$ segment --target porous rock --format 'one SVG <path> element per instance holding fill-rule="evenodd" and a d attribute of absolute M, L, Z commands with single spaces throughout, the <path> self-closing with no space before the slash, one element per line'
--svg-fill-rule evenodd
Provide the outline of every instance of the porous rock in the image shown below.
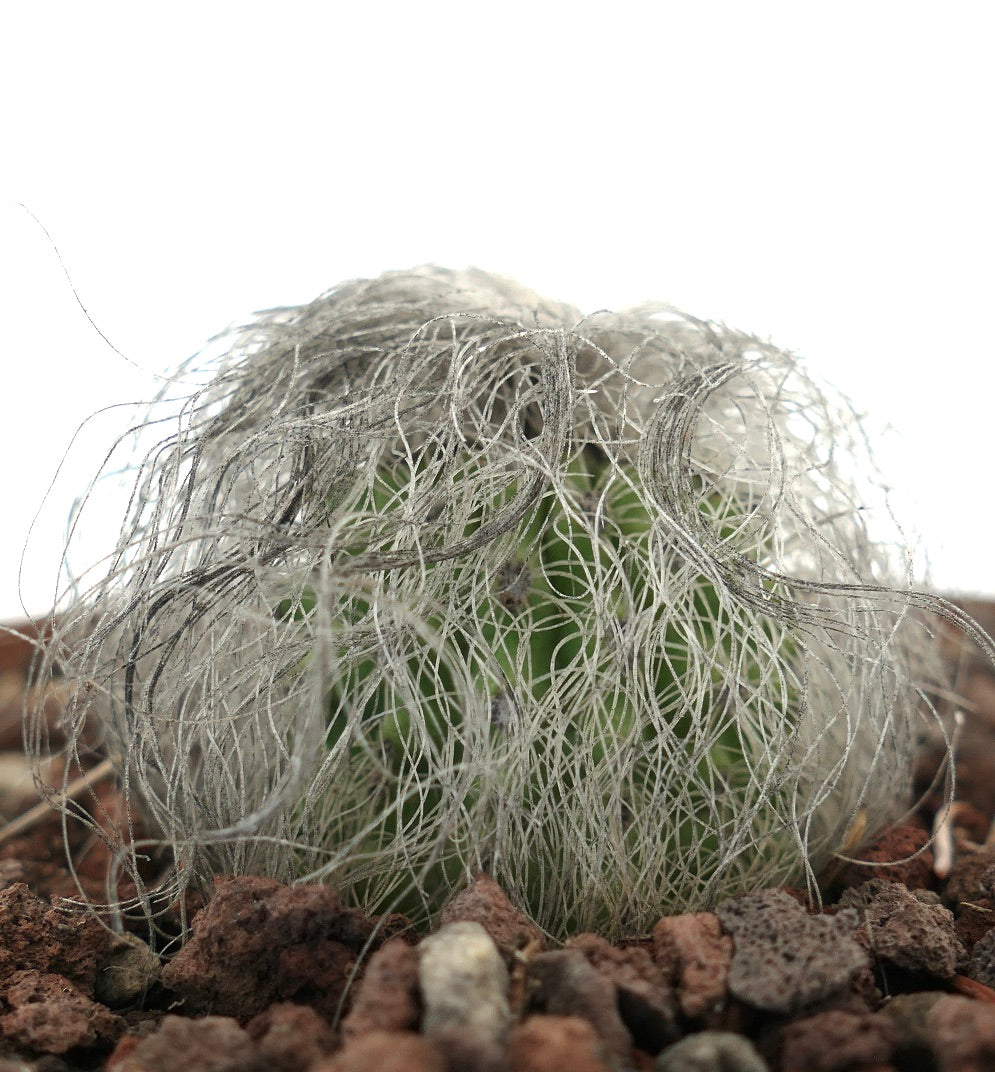
<path fill-rule="evenodd" d="M 276 1003 L 246 1024 L 246 1032 L 257 1045 L 261 1057 L 266 1061 L 269 1072 L 297 1072 L 334 1053 L 338 1047 L 338 1041 L 332 1028 L 312 1007 L 290 1003 Z"/>
<path fill-rule="evenodd" d="M 0 1015 L 0 1037 L 41 1053 L 50 1054 L 64 1054 L 71 1050 L 113 1045 L 123 1030 L 123 1022 L 102 1005 L 92 1001 L 77 989 L 64 976 L 32 970 L 25 970 L 11 973 L 5 982 L 2 1005 L 7 1011 Z"/>
<path fill-rule="evenodd" d="M 943 899 L 955 912 L 962 903 L 971 903 L 993 896 L 992 880 L 995 869 L 995 849 L 983 848 L 974 852 L 958 854 L 943 890 Z"/>
<path fill-rule="evenodd" d="M 616 1004 L 614 985 L 594 968 L 578 949 L 564 949 L 538 954 L 528 967 L 528 1012 L 538 1012 L 561 1016 L 578 1016 L 588 1021 L 611 1053 L 623 1058 L 627 1056 L 632 1046 L 632 1038 L 620 1015 Z"/>
<path fill-rule="evenodd" d="M 668 1047 L 658 1055 L 654 1068 L 656 1072 L 768 1072 L 768 1065 L 749 1039 L 732 1032 L 712 1030 L 706 1030 L 689 1035 Z"/>
<path fill-rule="evenodd" d="M 995 899 L 981 898 L 971 902 L 961 902 L 955 910 L 955 932 L 969 957 L 972 955 L 978 941 L 995 927 Z"/>
<path fill-rule="evenodd" d="M 655 926 L 653 932 L 653 957 L 666 976 L 675 983 L 680 1010 L 686 1018 L 699 1019 L 710 1013 L 718 1013 L 726 1003 L 728 992 L 727 987 L 733 948 L 732 937 L 723 933 L 717 916 L 709 911 L 662 918 Z"/>
<path fill-rule="evenodd" d="M 510 961 L 516 951 L 528 946 L 540 950 L 546 948 L 544 933 L 531 922 L 527 916 L 513 905 L 499 884 L 488 874 L 480 873 L 470 885 L 451 898 L 442 909 L 440 920 L 441 925 L 457 922 L 477 922 L 486 930 L 506 960 Z"/>
<path fill-rule="evenodd" d="M 327 1058 L 311 1066 L 309 1072 L 391 1072 L 451 1072 L 449 1062 L 435 1043 L 430 1039 L 414 1033 L 375 1031 L 350 1039 L 344 1048 L 331 1058 Z"/>
<path fill-rule="evenodd" d="M 486 931 L 478 922 L 458 922 L 445 925 L 421 942 L 418 948 L 418 976 L 422 1005 L 422 1031 L 428 1036 L 452 1032 L 458 1032 L 486 1042 L 503 1040 L 507 1032 L 510 1016 L 508 1001 L 508 971 L 498 949 Z"/>
<path fill-rule="evenodd" d="M 118 1052 L 112 1055 L 106 1066 L 114 1072 L 251 1072 L 267 1072 L 271 1067 L 247 1032 L 233 1018 L 220 1016 L 194 1018 L 166 1015 L 157 1030 L 134 1045 L 123 1040 Z"/>
<path fill-rule="evenodd" d="M 909 824 L 898 824 L 889 828 L 858 852 L 857 863 L 847 863 L 842 867 L 831 884 L 835 888 L 858 886 L 872 879 L 905 884 L 910 889 L 929 888 L 935 883 L 933 851 L 929 848 L 930 834 L 920 826 Z"/>
<path fill-rule="evenodd" d="M 989 987 L 995 988 L 995 929 L 990 929 L 974 945 L 965 973 L 971 978 Z"/>
<path fill-rule="evenodd" d="M 834 915 L 809 915 L 794 898 L 781 890 L 765 890 L 726 900 L 718 907 L 717 914 L 724 929 L 732 935 L 734 944 L 728 984 L 730 992 L 744 1004 L 769 1012 L 792 1013 L 845 992 L 857 975 L 869 966 L 869 955 L 852 937 L 858 920 L 855 911 L 844 911 Z"/>
<path fill-rule="evenodd" d="M 93 916 L 85 912 L 55 907 L 35 896 L 24 883 L 15 883 L 0 892 L 0 990 L 11 973 L 28 970 L 59 975 L 70 981 L 77 990 L 89 997 L 93 996 L 98 964 L 105 955 L 112 936 Z"/>
<path fill-rule="evenodd" d="M 342 1022 L 342 1034 L 347 1039 L 372 1030 L 389 1031 L 413 1030 L 417 1028 L 421 1013 L 418 995 L 418 952 L 400 937 L 387 942 L 371 957 L 355 990 L 350 1010 Z"/>
<path fill-rule="evenodd" d="M 839 1072 L 889 1065 L 899 1040 L 899 1030 L 889 1018 L 876 1013 L 860 1013 L 839 1009 L 833 1009 L 792 1021 L 783 1028 L 780 1065 L 781 1072 Z"/>
<path fill-rule="evenodd" d="M 529 1017 L 512 1031 L 508 1048 L 509 1068 L 514 1072 L 611 1072 L 610 1056 L 603 1042 L 590 1022 L 582 1017 L 536 1014 Z"/>
<path fill-rule="evenodd" d="M 930 974 L 942 979 L 950 979 L 957 971 L 958 964 L 965 959 L 965 952 L 956 934 L 953 915 L 946 907 L 926 897 L 918 896 L 899 884 L 872 880 L 855 889 L 844 891 L 839 904 L 859 908 L 862 924 L 855 936 L 878 958 L 905 970 Z"/>
<path fill-rule="evenodd" d="M 890 998 L 881 1008 L 881 1015 L 887 1017 L 895 1027 L 897 1032 L 896 1053 L 901 1055 L 902 1067 L 914 1068 L 932 1068 L 932 1049 L 928 1026 L 930 1012 L 939 1000 L 947 996 L 943 991 L 920 991 L 913 993 L 900 993 Z"/>
<path fill-rule="evenodd" d="M 599 936 L 585 932 L 566 941 L 566 948 L 581 951 L 592 966 L 615 987 L 618 1010 L 636 1045 L 647 1052 L 656 1053 L 665 1045 L 678 1037 L 676 996 L 666 978 L 647 950 L 638 946 L 618 948 Z"/>
<path fill-rule="evenodd" d="M 372 937 L 374 947 L 391 934 L 375 934 L 375 922 L 355 910 L 343 909 L 333 889 L 317 885 L 285 886 L 273 880 L 250 876 L 215 880 L 215 895 L 193 921 L 191 938 L 162 972 L 162 983 L 183 998 L 185 1011 L 235 1016 L 246 1021 L 277 1000 L 310 1004 L 328 1018 L 334 1015 L 358 957 Z"/>
<path fill-rule="evenodd" d="M 933 1005 L 928 1015 L 927 1026 L 937 1072 L 988 1072 L 995 1067 L 995 1006 L 956 995 L 945 995 Z"/>

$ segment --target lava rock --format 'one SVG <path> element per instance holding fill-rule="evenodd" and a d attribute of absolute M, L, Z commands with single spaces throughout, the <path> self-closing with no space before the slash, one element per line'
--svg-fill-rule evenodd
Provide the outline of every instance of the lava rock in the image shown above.
<path fill-rule="evenodd" d="M 784 1027 L 781 1037 L 780 1072 L 846 1072 L 851 1069 L 887 1066 L 894 1055 L 899 1039 L 899 1030 L 889 1018 L 873 1013 L 858 1013 L 840 1009 L 833 1009 L 795 1020 Z"/>
<path fill-rule="evenodd" d="M 956 858 L 952 869 L 943 890 L 944 901 L 956 911 L 959 905 L 966 902 L 970 903 L 993 896 L 992 880 L 995 869 L 995 849 L 983 848 L 973 852 L 959 854 Z"/>
<path fill-rule="evenodd" d="M 957 937 L 952 913 L 944 906 L 912 893 L 900 884 L 872 880 L 855 889 L 844 891 L 839 904 L 859 908 L 863 924 L 855 937 L 877 957 L 905 970 L 929 974 L 947 980 L 957 973 L 958 965 L 965 960 L 965 950 Z"/>
<path fill-rule="evenodd" d="M 246 1026 L 246 1032 L 257 1045 L 261 1056 L 267 1063 L 268 1072 L 299 1072 L 338 1050 L 338 1039 L 330 1026 L 312 1007 L 289 1003 L 276 1003 L 254 1018 Z"/>
<path fill-rule="evenodd" d="M 342 1021 L 342 1034 L 347 1039 L 373 1030 L 386 1031 L 416 1030 L 421 1013 L 418 995 L 418 951 L 399 937 L 387 942 L 370 958 L 354 994 L 350 1011 Z"/>
<path fill-rule="evenodd" d="M 249 1035 L 232 1017 L 208 1016 L 197 1019 L 170 1015 L 163 1018 L 157 1030 L 134 1045 L 131 1039 L 124 1040 L 106 1065 L 115 1072 L 175 1072 L 179 1068 L 185 1072 L 269 1072 L 271 1066 Z"/>
<path fill-rule="evenodd" d="M 592 966 L 614 985 L 618 1010 L 636 1045 L 648 1053 L 656 1053 L 679 1036 L 676 996 L 663 973 L 646 949 L 636 946 L 618 949 L 601 936 L 585 933 L 569 939 L 565 948 L 581 951 Z"/>
<path fill-rule="evenodd" d="M 527 947 L 542 951 L 546 946 L 545 937 L 540 929 L 534 925 L 524 913 L 514 907 L 498 883 L 486 873 L 480 873 L 470 886 L 457 894 L 443 907 L 440 918 L 441 925 L 458 922 L 477 922 L 484 928 L 509 964 L 516 951 Z"/>
<path fill-rule="evenodd" d="M 882 1006 L 881 1015 L 886 1016 L 894 1025 L 897 1031 L 896 1060 L 901 1062 L 899 1067 L 914 1069 L 933 1067 L 932 1050 L 928 1027 L 930 1013 L 937 1002 L 947 996 L 943 991 L 920 991 L 915 993 L 905 993 L 894 995 Z"/>
<path fill-rule="evenodd" d="M 933 851 L 929 848 L 930 834 L 923 827 L 911 824 L 899 824 L 889 828 L 862 849 L 856 857 L 860 863 L 847 863 L 839 870 L 831 884 L 833 888 L 840 888 L 858 886 L 872 879 L 903 883 L 911 889 L 930 888 L 935 884 Z"/>
<path fill-rule="evenodd" d="M 928 1015 L 927 1026 L 937 1072 L 988 1072 L 995 1067 L 995 1006 L 956 995 L 945 995 L 934 1004 Z"/>
<path fill-rule="evenodd" d="M 744 1004 L 768 1012 L 793 1013 L 847 991 L 854 979 L 869 966 L 869 954 L 854 940 L 853 933 L 859 919 L 854 911 L 843 911 L 835 915 L 809 915 L 794 898 L 781 890 L 765 890 L 724 901 L 718 908 L 717 914 L 723 927 L 733 936 L 734 949 L 729 976 L 729 991 Z"/>
<path fill-rule="evenodd" d="M 530 1016 L 512 1031 L 508 1048 L 509 1064 L 512 1072 L 561 1072 L 565 1069 L 575 1072 L 611 1072 L 612 1065 L 609 1052 L 591 1023 L 582 1017 L 538 1014 Z"/>
<path fill-rule="evenodd" d="M 351 1039 L 340 1053 L 311 1066 L 309 1072 L 395 1072 L 451 1072 L 449 1062 L 435 1043 L 424 1036 L 407 1032 L 392 1032 L 374 1031 Z"/>
<path fill-rule="evenodd" d="M 63 976 L 34 970 L 13 972 L 5 982 L 2 1005 L 7 1010 L 0 1017 L 0 1037 L 40 1053 L 62 1055 L 72 1050 L 114 1045 L 124 1028 L 124 1023 L 107 1009 L 84 995 Z"/>
<path fill-rule="evenodd" d="M 731 937 L 722 933 L 719 918 L 709 911 L 662 918 L 653 929 L 653 957 L 667 978 L 674 981 L 681 1013 L 687 1018 L 697 1020 L 707 1015 L 720 1013 L 726 1004 L 728 996 L 728 979 L 732 960 L 733 944 Z"/>
<path fill-rule="evenodd" d="M 14 973 L 27 970 L 58 975 L 68 979 L 79 992 L 92 998 L 99 963 L 106 957 L 112 935 L 90 913 L 54 907 L 33 894 L 24 883 L 16 883 L 0 892 L 0 992 L 6 980 Z"/>
<path fill-rule="evenodd" d="M 995 929 L 990 929 L 975 943 L 965 974 L 989 987 L 995 988 Z"/>
<path fill-rule="evenodd" d="M 570 1017 L 577 1016 L 589 1021 L 611 1054 L 626 1059 L 632 1046 L 632 1038 L 620 1015 L 616 1003 L 614 985 L 594 968 L 578 949 L 564 949 L 538 954 L 528 967 L 528 993 L 527 1011 Z"/>
<path fill-rule="evenodd" d="M 376 923 L 355 910 L 343 909 L 334 890 L 318 885 L 285 886 L 273 880 L 257 877 L 216 879 L 214 897 L 193 921 L 191 938 L 162 972 L 162 983 L 181 997 L 187 1012 L 229 1015 L 246 1021 L 274 1002 L 289 1001 L 312 1005 L 329 1019 L 334 1016 L 359 954 L 371 943 L 374 947 L 391 934 L 376 934 Z"/>
<path fill-rule="evenodd" d="M 995 927 L 995 900 L 988 898 L 981 898 L 976 901 L 960 903 L 955 911 L 955 933 L 965 950 L 967 955 L 971 956 L 978 941 Z"/>

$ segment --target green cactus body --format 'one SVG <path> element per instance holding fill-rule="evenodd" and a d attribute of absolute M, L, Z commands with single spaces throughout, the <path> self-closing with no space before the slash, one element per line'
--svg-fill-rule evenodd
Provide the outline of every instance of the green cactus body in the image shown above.
<path fill-rule="evenodd" d="M 669 749 L 714 786 L 719 809 L 739 807 L 738 783 L 750 775 L 728 685 L 733 645 L 744 642 L 726 622 L 714 582 L 698 577 L 690 605 L 679 609 L 647 602 L 661 584 L 650 583 L 645 571 L 671 568 L 665 558 L 654 559 L 654 525 L 634 467 L 611 462 L 600 448 L 585 444 L 565 468 L 561 485 L 543 495 L 514 533 L 512 555 L 491 559 L 485 579 L 476 574 L 481 558 L 425 566 L 448 571 L 446 607 L 425 612 L 429 628 L 445 638 L 447 660 L 434 663 L 416 646 L 405 659 L 405 676 L 416 690 L 406 698 L 394 687 L 378 650 L 371 601 L 354 600 L 339 657 L 346 676 L 331 686 L 326 746 L 333 749 L 347 732 L 349 708 L 360 708 L 361 739 L 351 745 L 353 763 L 381 762 L 386 783 L 418 782 L 419 794 L 388 809 L 365 845 L 366 852 L 390 843 L 442 802 L 443 792 L 432 785 L 443 755 L 458 765 L 468 712 L 456 710 L 447 700 L 456 694 L 449 666 L 466 665 L 479 697 L 472 718 L 487 717 L 492 756 L 511 764 L 520 713 L 542 706 L 560 726 L 555 734 L 543 734 L 525 758 L 530 774 L 518 780 L 519 806 L 544 814 L 563 812 L 581 780 L 607 777 L 607 765 L 621 762 L 621 794 L 607 786 L 601 805 L 636 867 L 643 848 L 640 833 L 626 834 L 647 782 L 660 773 L 645 757 L 660 732 L 672 738 Z M 353 509 L 357 534 L 402 528 L 410 472 L 383 467 Z M 418 915 L 420 906 L 460 882 L 461 858 L 442 853 L 420 876 L 418 889 L 405 892 L 403 880 L 389 887 L 392 907 Z M 542 830 L 522 860 L 525 907 L 540 916 L 545 871 L 555 864 L 555 830 Z M 689 811 L 677 825 L 673 848 L 677 855 L 693 846 L 698 858 L 717 851 L 715 801 L 698 816 Z M 472 537 L 489 514 L 512 501 L 518 488 L 513 483 L 479 506 L 455 537 Z M 763 687 L 759 651 L 736 656 L 749 695 Z M 277 611 L 288 620 L 303 622 L 314 609 L 316 596 L 308 590 L 293 606 L 286 600 Z M 725 540 L 735 537 L 734 525 L 724 524 L 718 495 L 700 506 Z M 500 797 L 500 773 L 475 785 L 464 805 L 475 811 L 479 792 Z M 382 591 L 402 590 L 418 567 L 383 572 Z M 776 701 L 781 719 L 790 717 L 788 694 Z M 709 705 L 708 734 L 694 733 Z M 633 641 L 628 626 L 639 618 L 644 631 Z M 594 618 L 615 622 L 612 630 L 595 627 Z M 699 679 L 703 673 L 710 683 L 703 695 Z M 401 598 L 416 599 L 417 585 Z M 370 899 L 360 882 L 360 901 Z"/>

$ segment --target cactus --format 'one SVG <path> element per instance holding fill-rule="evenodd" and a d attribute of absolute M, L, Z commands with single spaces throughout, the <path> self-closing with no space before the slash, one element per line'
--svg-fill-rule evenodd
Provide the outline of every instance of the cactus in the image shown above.
<path fill-rule="evenodd" d="M 370 911 L 402 910 L 422 922 L 479 870 L 488 870 L 551 936 L 594 927 L 613 937 L 643 934 L 663 912 L 700 908 L 758 883 L 810 882 L 859 826 L 870 836 L 908 807 L 917 722 L 937 681 L 931 636 L 901 548 L 868 530 L 860 429 L 845 406 L 808 377 L 797 359 L 751 337 L 662 309 L 582 317 L 484 273 L 423 269 L 345 285 L 300 310 L 276 310 L 228 338 L 206 387 L 184 400 L 176 431 L 139 466 L 134 507 L 108 576 L 70 592 L 60 655 L 69 668 L 101 686 L 101 721 L 123 765 L 134 804 L 175 857 L 174 887 L 219 871 L 258 871 L 283 879 L 323 878 Z"/>

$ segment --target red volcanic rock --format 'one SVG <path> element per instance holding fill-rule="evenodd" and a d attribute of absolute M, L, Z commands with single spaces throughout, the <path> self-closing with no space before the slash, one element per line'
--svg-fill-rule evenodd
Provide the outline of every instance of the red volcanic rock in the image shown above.
<path fill-rule="evenodd" d="M 610 1072 L 612 1065 L 609 1053 L 590 1021 L 576 1016 L 532 1015 L 513 1030 L 509 1043 L 509 1072 Z"/>
<path fill-rule="evenodd" d="M 123 1022 L 103 1006 L 92 1001 L 77 989 L 64 976 L 32 970 L 23 970 L 9 975 L 4 985 L 0 1007 L 5 1010 L 0 1017 L 0 1037 L 43 1054 L 64 1054 L 71 1050 L 113 1045 L 123 1030 Z"/>
<path fill-rule="evenodd" d="M 597 935 L 586 933 L 567 940 L 566 948 L 578 950 L 584 954 L 590 964 L 615 987 L 617 1007 L 637 1046 L 650 1053 L 656 1053 L 680 1034 L 677 1024 L 677 999 L 663 972 L 646 949 L 636 946 L 619 949 Z"/>
<path fill-rule="evenodd" d="M 439 922 L 440 926 L 455 922 L 476 922 L 483 926 L 507 961 L 511 960 L 515 951 L 529 946 L 538 950 L 544 949 L 546 943 L 542 931 L 531 922 L 525 914 L 513 906 L 498 883 L 487 874 L 481 873 L 468 888 L 455 895 L 443 908 Z"/>
<path fill-rule="evenodd" d="M 334 890 L 318 885 L 289 887 L 257 876 L 215 880 L 215 896 L 194 919 L 191 938 L 162 972 L 162 983 L 183 998 L 186 1012 L 228 1015 L 247 1020 L 278 1000 L 312 1005 L 330 1020 L 335 1014 L 358 957 L 372 941 L 373 949 L 391 933 L 376 934 L 376 922 L 356 910 L 343 909 Z"/>
<path fill-rule="evenodd" d="M 728 998 L 728 981 L 733 949 L 732 938 L 722 932 L 718 917 L 711 913 L 703 912 L 660 919 L 653 931 L 653 956 L 665 975 L 674 982 L 681 1011 L 688 1019 L 697 1019 L 720 1012 Z"/>
<path fill-rule="evenodd" d="M 65 978 L 82 994 L 92 998 L 98 966 L 108 951 L 112 936 L 91 914 L 77 910 L 57 908 L 37 897 L 22 883 L 15 883 L 0 892 L 0 993 L 12 973 L 28 970 L 44 973 L 53 973 Z"/>
<path fill-rule="evenodd" d="M 433 1041 L 415 1033 L 375 1031 L 354 1038 L 336 1055 L 312 1066 L 309 1072 L 390 1072 L 450 1072 L 450 1063 Z"/>
<path fill-rule="evenodd" d="M 995 1006 L 955 995 L 941 997 L 932 1007 L 927 1017 L 927 1029 L 937 1072 L 988 1072 L 995 1067 Z"/>
<path fill-rule="evenodd" d="M 135 1044 L 132 1038 L 124 1038 L 106 1065 L 115 1072 L 242 1072 L 268 1072 L 273 1067 L 244 1029 L 230 1017 L 210 1016 L 195 1019 L 171 1015 L 164 1018 L 156 1031 Z"/>
<path fill-rule="evenodd" d="M 248 1023 L 246 1031 L 251 1039 L 255 1042 L 269 1072 L 297 1072 L 334 1053 L 339 1045 L 336 1035 L 328 1023 L 312 1007 L 286 1003 L 279 1003 L 271 1006 Z"/>
<path fill-rule="evenodd" d="M 902 882 L 912 889 L 929 889 L 935 886 L 933 851 L 927 847 L 930 835 L 921 825 L 901 824 L 889 828 L 854 855 L 861 862 L 845 864 L 836 875 L 831 885 L 836 889 L 857 886 L 876 878 L 888 882 Z"/>
<path fill-rule="evenodd" d="M 592 966 L 581 952 L 575 949 L 564 949 L 538 954 L 529 966 L 528 974 L 530 998 L 527 1011 L 548 1013 L 559 1016 L 579 1016 L 590 1023 L 610 1052 L 621 1058 L 626 1058 L 632 1045 L 632 1039 L 618 1012 L 614 985 Z"/>
<path fill-rule="evenodd" d="M 418 993 L 418 951 L 399 937 L 384 944 L 370 959 L 355 992 L 350 1011 L 342 1023 L 343 1036 L 348 1039 L 373 1030 L 386 1031 L 416 1030 L 420 1015 Z"/>
<path fill-rule="evenodd" d="M 879 1014 L 853 1012 L 837 1009 L 823 1012 L 791 1022 L 783 1029 L 780 1072 L 850 1072 L 855 1069 L 889 1068 L 899 1039 L 899 1032 L 891 1020 Z"/>

